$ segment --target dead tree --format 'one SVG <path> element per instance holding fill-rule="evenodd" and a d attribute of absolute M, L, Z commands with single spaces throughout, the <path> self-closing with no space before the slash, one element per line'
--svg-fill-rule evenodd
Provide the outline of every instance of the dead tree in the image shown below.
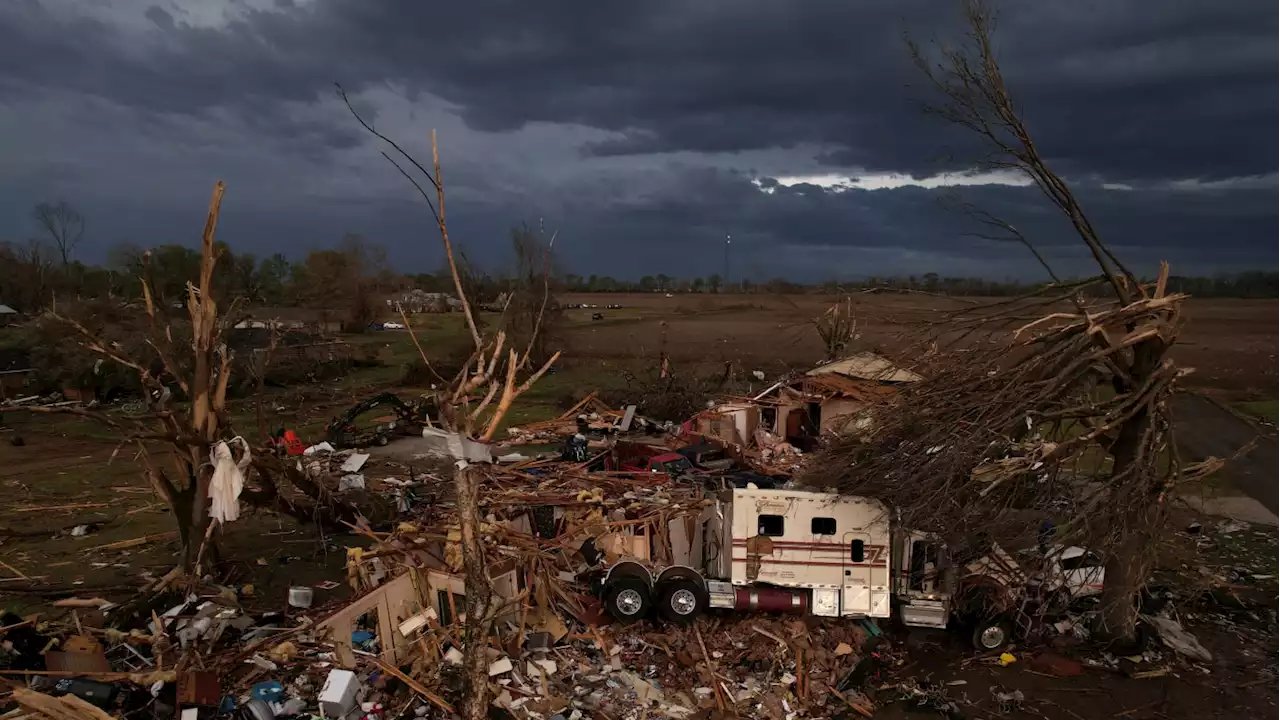
<path fill-rule="evenodd" d="M 823 343 L 825 351 L 825 360 L 833 360 L 842 356 L 852 342 L 860 337 L 857 331 L 857 323 L 852 308 L 852 298 L 846 298 L 844 304 L 836 302 L 820 316 L 814 319 L 813 323 Z"/>
<path fill-rule="evenodd" d="M 64 268 L 69 264 L 71 256 L 83 236 L 85 225 L 84 216 L 64 201 L 60 201 L 56 204 L 40 203 L 33 209 L 33 217 L 46 233 L 59 254 Z"/>
<path fill-rule="evenodd" d="M 381 154 L 414 186 L 433 214 L 474 349 L 466 365 L 450 380 L 443 379 L 433 394 L 442 427 L 468 438 L 490 441 L 515 400 L 541 378 L 561 354 L 557 350 L 534 371 L 531 361 L 544 316 L 540 309 L 523 348 L 507 346 L 507 334 L 500 329 L 491 335 L 481 334 L 447 228 L 444 184 L 434 129 L 431 136 L 432 164 L 430 171 L 407 152 L 367 123 L 351 104 L 339 85 L 337 92 L 357 122 L 411 167 L 407 169 L 384 150 Z M 474 720 L 488 717 L 489 700 L 487 643 L 502 603 L 494 595 L 488 574 L 479 511 L 483 467 L 460 460 L 453 478 L 466 592 L 465 643 L 463 665 L 468 679 L 462 716 Z M 429 372 L 436 374 L 405 315 L 404 318 Z M 424 178 L 434 192 L 428 193 L 418 178 Z"/>
<path fill-rule="evenodd" d="M 1169 414 L 1169 399 L 1179 372 L 1165 355 L 1180 327 L 1179 305 L 1185 296 L 1165 293 L 1166 265 L 1155 288 L 1144 285 L 1108 250 L 1066 181 L 1049 167 L 1017 110 L 1001 72 L 992 43 L 994 15 L 982 0 L 963 0 L 963 10 L 968 25 L 967 42 L 959 47 L 941 47 L 932 59 L 909 41 L 911 54 L 937 97 L 925 110 L 980 137 L 989 151 L 980 164 L 986 169 L 1012 170 L 1025 174 L 1070 223 L 1097 263 L 1102 281 L 1114 295 L 1115 301 L 1104 308 L 1089 308 L 1071 292 L 1060 300 L 1074 303 L 1077 311 L 1063 314 L 1045 306 L 1047 324 L 1031 323 L 1022 332 L 1037 334 L 1026 349 L 1034 372 L 1022 366 L 1041 386 L 1042 395 L 1007 397 L 1029 427 L 1018 440 L 1030 434 L 1031 425 L 1048 420 L 1070 418 L 1085 428 L 1072 441 L 1042 452 L 1038 461 L 1059 460 L 1082 447 L 1085 439 L 1098 444 L 1113 460 L 1105 482 L 1107 502 L 1099 506 L 1113 525 L 1108 531 L 1104 622 L 1113 637 L 1132 638 L 1137 617 L 1135 598 L 1146 579 L 1170 491 L 1180 474 Z M 954 407 L 952 435 L 972 422 L 991 423 L 994 399 L 977 396 L 968 407 Z M 1083 379 L 1086 368 L 1106 379 L 1113 394 L 1109 401 L 1078 392 L 1081 386 L 1066 381 Z M 1053 362 L 1039 353 L 1066 333 L 1072 336 L 1071 354 Z M 987 216 L 985 225 L 1029 246 L 1013 227 Z M 989 366 L 982 370 L 1004 379 L 1009 369 Z M 955 463 L 954 475 L 969 478 L 964 462 Z M 1172 455 L 1169 469 L 1160 467 L 1161 456 Z M 1012 429 L 995 422 L 993 434 Z M 981 385 L 980 378 L 970 377 L 965 381 Z M 934 420 L 948 415 L 940 410 Z"/>
<path fill-rule="evenodd" d="M 549 348 L 556 340 L 556 332 L 563 320 L 563 314 L 551 294 L 550 276 L 553 265 L 552 254 L 556 237 L 554 232 L 548 241 L 541 229 L 536 234 L 526 225 L 511 230 L 516 270 L 505 304 L 506 329 L 509 337 L 518 344 L 531 343 L 532 353 L 529 360 L 536 363 L 544 362 L 554 352 Z"/>
<path fill-rule="evenodd" d="M 191 326 L 189 340 L 171 325 L 164 307 L 157 302 L 150 271 L 150 253 L 143 254 L 141 283 L 146 317 L 145 342 L 153 358 L 144 360 L 68 315 L 52 310 L 52 319 L 71 329 L 79 345 L 138 374 L 149 400 L 147 413 L 123 422 L 100 410 L 78 409 L 63 410 L 106 425 L 118 434 L 121 447 L 133 446 L 150 486 L 172 511 L 183 550 L 177 569 L 166 578 L 194 577 L 213 532 L 209 510 L 209 487 L 214 471 L 209 458 L 214 444 L 234 436 L 226 406 L 233 356 L 223 340 L 226 329 L 236 321 L 234 305 L 220 313 L 215 300 L 215 270 L 220 253 L 214 239 L 225 186 L 220 181 L 214 186 L 201 242 L 198 277 L 187 282 L 186 305 Z M 255 454 L 253 469 L 257 487 L 245 490 L 240 498 L 251 504 L 279 507 L 302 519 L 356 520 L 357 510 L 331 498 L 320 484 L 287 463 L 276 462 L 260 448 Z M 305 508 L 284 498 L 277 479 L 284 479 L 317 503 Z M 165 400 L 180 392 L 187 402 L 184 410 Z"/>

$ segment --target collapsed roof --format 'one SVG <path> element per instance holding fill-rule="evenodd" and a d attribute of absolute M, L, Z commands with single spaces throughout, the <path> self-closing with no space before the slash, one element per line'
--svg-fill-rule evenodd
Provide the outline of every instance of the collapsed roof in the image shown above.
<path fill-rule="evenodd" d="M 861 352 L 817 367 L 807 372 L 806 376 L 819 376 L 833 374 L 855 379 L 895 383 L 908 383 L 920 381 L 923 377 L 909 370 L 895 366 L 892 362 L 882 356 L 869 352 Z"/>

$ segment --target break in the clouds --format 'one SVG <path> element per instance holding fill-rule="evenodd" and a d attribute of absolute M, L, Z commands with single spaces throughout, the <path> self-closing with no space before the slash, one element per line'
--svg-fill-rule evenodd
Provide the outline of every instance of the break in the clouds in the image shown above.
<path fill-rule="evenodd" d="M 926 95 L 901 39 L 960 38 L 957 8 L 945 0 L 759 0 L 427 3 L 416 0 L 6 0 L 0 14 L 0 239 L 33 235 L 28 209 L 37 201 L 66 198 L 89 216 L 85 260 L 100 260 L 111 243 L 194 242 L 213 179 L 229 184 L 220 233 L 232 246 L 297 255 L 356 230 L 385 245 L 405 270 L 434 268 L 440 259 L 424 206 L 335 98 L 338 81 L 381 130 L 426 156 L 432 127 L 439 132 L 452 230 L 482 262 L 500 268 L 506 260 L 506 229 L 525 220 L 559 228 L 565 266 L 578 273 L 699 275 L 722 271 L 724 237 L 734 237 L 731 274 L 819 279 L 895 273 L 1033 276 L 1035 267 L 1018 247 L 975 239 L 967 222 L 939 201 L 957 195 L 1013 222 L 1067 274 L 1089 270 L 1069 227 L 1022 177 L 976 171 L 973 140 L 919 112 Z M 1043 153 L 1075 184 L 1102 234 L 1140 272 L 1165 257 L 1185 274 L 1277 267 L 1277 6 L 1252 0 L 1101 0 L 1075 3 L 1003 3 L 997 37 L 1005 74 Z"/>

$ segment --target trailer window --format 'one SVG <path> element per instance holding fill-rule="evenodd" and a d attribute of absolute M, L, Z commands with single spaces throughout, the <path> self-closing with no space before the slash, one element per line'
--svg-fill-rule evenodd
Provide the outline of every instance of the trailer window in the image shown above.
<path fill-rule="evenodd" d="M 850 544 L 850 548 L 851 562 L 859 563 L 864 561 L 865 555 L 865 548 L 864 541 L 860 539 L 853 539 Z"/>
<path fill-rule="evenodd" d="M 836 522 L 834 518 L 816 517 L 811 519 L 811 533 L 815 535 L 836 535 Z"/>
<path fill-rule="evenodd" d="M 784 517 L 779 515 L 758 515 L 758 534 L 770 537 L 779 537 L 784 535 Z"/>

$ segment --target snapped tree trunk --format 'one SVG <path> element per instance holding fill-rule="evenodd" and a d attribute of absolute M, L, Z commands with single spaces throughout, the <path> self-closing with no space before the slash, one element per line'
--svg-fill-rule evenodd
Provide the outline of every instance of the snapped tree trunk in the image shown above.
<path fill-rule="evenodd" d="M 1111 474 L 1112 492 L 1118 502 L 1126 503 L 1130 508 L 1122 514 L 1123 522 L 1112 530 L 1120 535 L 1111 555 L 1106 561 L 1101 613 L 1105 635 L 1116 641 L 1126 641 L 1135 639 L 1140 593 L 1145 584 L 1163 515 L 1158 499 L 1161 489 L 1159 482 L 1152 473 L 1145 473 L 1140 465 L 1152 463 L 1150 458 L 1143 458 L 1142 446 L 1151 422 L 1149 409 L 1145 407 L 1123 424 L 1111 450 L 1113 465 Z M 1156 339 L 1141 343 L 1135 347 L 1133 361 L 1130 368 L 1134 384 L 1141 387 L 1159 365 L 1165 348 L 1162 342 Z M 1147 483 L 1137 493 L 1121 491 L 1125 484 Z"/>
<path fill-rule="evenodd" d="M 467 693 L 463 708 L 463 717 L 469 720 L 482 720 L 488 716 L 488 660 L 486 652 L 488 638 L 491 632 L 496 608 L 493 603 L 492 590 L 488 575 L 480 526 L 479 508 L 480 468 L 468 465 L 456 470 L 455 482 L 465 580 L 466 600 L 465 640 L 463 665 L 467 675 Z"/>

